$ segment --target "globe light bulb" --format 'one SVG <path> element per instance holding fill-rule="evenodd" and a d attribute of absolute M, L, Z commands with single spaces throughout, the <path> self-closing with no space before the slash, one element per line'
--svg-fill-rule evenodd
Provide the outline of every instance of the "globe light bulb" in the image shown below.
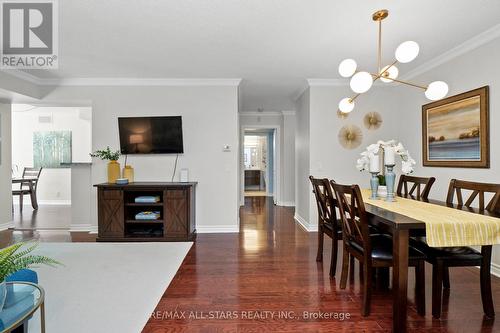
<path fill-rule="evenodd" d="M 380 78 L 381 81 L 386 83 L 393 82 L 391 79 L 395 79 L 398 77 L 399 71 L 397 67 L 393 65 L 394 66 L 388 67 L 390 66 L 386 66 L 380 71 L 383 73 L 384 73 Z"/>
<path fill-rule="evenodd" d="M 357 66 L 356 62 L 352 59 L 344 59 L 340 64 L 338 70 L 340 75 L 345 78 L 350 77 L 355 73 Z"/>
<path fill-rule="evenodd" d="M 373 79 L 370 73 L 366 72 L 358 72 L 352 77 L 350 82 L 350 86 L 353 91 L 357 93 L 363 93 L 369 90 L 371 87 L 373 83 Z"/>
<path fill-rule="evenodd" d="M 430 83 L 428 87 L 425 92 L 425 96 L 430 100 L 434 100 L 432 101 L 438 100 L 443 98 L 447 95 L 449 88 L 447 84 L 445 82 L 441 81 L 435 81 L 431 83 Z"/>
<path fill-rule="evenodd" d="M 407 63 L 412 61 L 418 56 L 419 52 L 419 46 L 416 42 L 412 41 L 406 41 L 401 44 L 400 44 L 396 50 L 395 55 L 396 59 L 401 63 Z"/>
<path fill-rule="evenodd" d="M 351 100 L 351 98 L 343 98 L 339 103 L 339 110 L 344 113 L 348 113 L 352 111 L 353 110 L 355 105 L 354 101 Z"/>

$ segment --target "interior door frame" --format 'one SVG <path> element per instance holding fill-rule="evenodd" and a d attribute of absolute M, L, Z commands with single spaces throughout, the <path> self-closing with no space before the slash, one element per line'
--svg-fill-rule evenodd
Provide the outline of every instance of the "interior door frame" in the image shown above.
<path fill-rule="evenodd" d="M 260 124 L 258 125 L 244 125 L 240 126 L 240 147 L 239 151 L 240 161 L 240 206 L 244 206 L 244 141 L 245 131 L 253 129 L 270 129 L 274 130 L 274 158 L 273 164 L 274 168 L 273 187 L 273 200 L 275 205 L 281 202 L 281 150 L 282 146 L 281 133 L 281 125 L 268 125 Z"/>

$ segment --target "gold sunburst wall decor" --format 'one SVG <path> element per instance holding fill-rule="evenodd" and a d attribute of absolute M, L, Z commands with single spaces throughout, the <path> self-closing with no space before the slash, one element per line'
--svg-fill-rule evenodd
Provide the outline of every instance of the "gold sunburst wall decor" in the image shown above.
<path fill-rule="evenodd" d="M 338 136 L 339 142 L 344 148 L 349 149 L 354 149 L 360 146 L 362 142 L 363 135 L 361 130 L 358 126 L 354 125 L 346 125 L 340 129 Z"/>
<path fill-rule="evenodd" d="M 345 113 L 339 110 L 337 110 L 337 117 L 340 119 L 347 119 L 349 114 L 350 113 Z"/>
<path fill-rule="evenodd" d="M 364 117 L 363 122 L 365 126 L 368 130 L 375 130 L 381 127 L 382 123 L 382 118 L 380 114 L 376 112 L 369 112 L 371 113 L 367 113 Z"/>

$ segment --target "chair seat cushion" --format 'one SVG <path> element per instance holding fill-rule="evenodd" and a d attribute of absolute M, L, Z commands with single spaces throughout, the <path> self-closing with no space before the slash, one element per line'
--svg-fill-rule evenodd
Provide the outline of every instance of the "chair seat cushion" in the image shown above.
<path fill-rule="evenodd" d="M 433 264 L 436 260 L 441 260 L 448 261 L 452 260 L 461 261 L 467 261 L 476 262 L 481 261 L 482 257 L 481 253 L 473 248 L 467 247 L 430 247 L 425 241 L 425 237 L 419 237 L 410 239 L 410 244 L 422 252 L 426 254 L 427 260 Z"/>
<path fill-rule="evenodd" d="M 391 235 L 383 234 L 374 234 L 370 235 L 372 248 L 372 258 L 376 260 L 387 261 L 393 261 L 393 240 Z M 415 248 L 411 246 L 409 248 L 409 260 L 423 260 L 426 258 L 424 253 Z M 362 246 L 356 242 L 351 241 L 350 245 L 358 251 L 363 252 Z"/>
<path fill-rule="evenodd" d="M 336 220 L 336 224 L 335 226 L 337 231 L 337 235 L 339 239 L 342 238 L 342 223 L 340 219 Z M 324 228 L 325 228 L 331 231 L 332 234 L 334 226 L 330 223 L 325 223 L 323 224 Z"/>

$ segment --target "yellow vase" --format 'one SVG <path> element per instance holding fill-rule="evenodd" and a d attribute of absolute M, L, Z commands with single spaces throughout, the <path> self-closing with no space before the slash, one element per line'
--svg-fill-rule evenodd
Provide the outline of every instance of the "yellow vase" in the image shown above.
<path fill-rule="evenodd" d="M 134 169 L 133 167 L 129 165 L 125 165 L 122 172 L 122 178 L 124 178 L 128 179 L 129 183 L 135 182 L 134 181 Z"/>
<path fill-rule="evenodd" d="M 108 183 L 116 183 L 116 179 L 120 178 L 120 164 L 116 161 L 110 161 L 108 164 L 107 168 L 108 174 Z"/>

